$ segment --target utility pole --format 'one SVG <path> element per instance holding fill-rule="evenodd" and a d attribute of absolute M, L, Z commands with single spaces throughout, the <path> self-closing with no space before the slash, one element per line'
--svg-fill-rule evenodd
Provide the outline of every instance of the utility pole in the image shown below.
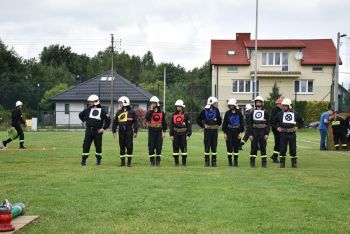
<path fill-rule="evenodd" d="M 166 96 L 165 98 L 166 92 L 166 67 L 164 67 L 164 83 L 163 98 L 163 106 L 164 114 L 166 112 L 165 101 Z"/>
<path fill-rule="evenodd" d="M 333 84 L 333 95 L 334 107 L 333 107 L 335 111 L 338 111 L 339 104 L 338 101 L 338 89 L 339 71 L 339 57 L 340 43 L 340 39 L 341 37 L 345 37 L 348 35 L 344 34 L 341 35 L 340 32 L 338 32 L 337 37 L 337 42 L 336 59 L 336 63 L 334 79 Z"/>
<path fill-rule="evenodd" d="M 258 0 L 256 0 L 256 15 L 255 32 L 255 41 L 254 58 L 254 72 L 253 91 L 253 99 L 254 101 L 257 95 L 257 55 L 257 47 L 258 29 Z"/>
<path fill-rule="evenodd" d="M 114 100 L 113 102 L 114 94 L 114 34 L 111 34 L 111 113 L 110 111 L 111 115 L 110 117 L 113 119 L 114 117 Z"/>

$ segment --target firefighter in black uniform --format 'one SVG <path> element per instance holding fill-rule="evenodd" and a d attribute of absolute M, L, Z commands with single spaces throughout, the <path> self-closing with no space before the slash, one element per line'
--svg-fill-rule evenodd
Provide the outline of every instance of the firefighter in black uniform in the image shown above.
<path fill-rule="evenodd" d="M 278 113 L 282 111 L 282 103 L 283 99 L 282 98 L 278 98 L 276 101 L 276 106 L 272 109 L 270 119 L 270 123 L 274 137 L 274 150 L 272 155 L 270 158 L 272 159 L 273 163 L 278 163 L 278 157 L 280 153 L 280 149 L 279 151 L 280 145 L 280 141 L 279 132 L 278 132 L 276 127 L 273 123 L 273 121 Z"/>
<path fill-rule="evenodd" d="M 6 140 L 2 142 L 4 148 L 6 149 L 8 144 L 13 140 L 18 138 L 19 136 L 19 145 L 20 143 L 19 149 L 26 149 L 26 147 L 24 147 L 24 133 L 21 126 L 22 124 L 25 126 L 27 125 L 23 119 L 21 109 L 22 111 L 23 104 L 21 101 L 17 101 L 16 103 L 16 107 L 12 112 L 12 127 L 14 127 L 17 133 L 17 136 L 13 138 L 11 138 L 11 137 Z"/>
<path fill-rule="evenodd" d="M 251 119 L 249 123 L 249 139 L 251 140 L 250 163 L 250 167 L 255 167 L 255 161 L 257 154 L 259 148 L 261 152 L 262 164 L 262 168 L 266 168 L 267 160 L 266 148 L 267 142 L 268 137 L 270 129 L 269 120 L 269 113 L 265 110 L 263 105 L 264 101 L 261 96 L 257 96 L 254 101 L 256 106 L 251 114 Z"/>
<path fill-rule="evenodd" d="M 86 127 L 85 136 L 83 144 L 83 149 L 81 165 L 86 167 L 86 161 L 89 155 L 90 147 L 93 140 L 96 150 L 95 154 L 96 158 L 96 165 L 101 165 L 102 155 L 102 137 L 103 133 L 109 126 L 111 121 L 105 110 L 101 107 L 98 95 L 90 95 L 88 98 L 89 107 L 85 109 L 79 113 L 79 117 L 82 122 L 85 122 Z"/>
<path fill-rule="evenodd" d="M 244 122 L 245 128 L 245 132 L 244 136 L 241 140 L 240 145 L 240 150 L 242 150 L 242 146 L 246 143 L 249 138 L 249 134 L 250 130 L 249 129 L 250 125 L 248 123 L 252 122 L 251 121 L 251 114 L 253 110 L 253 108 L 251 104 L 247 104 L 245 105 L 245 109 L 244 118 L 245 118 Z"/>
<path fill-rule="evenodd" d="M 121 167 L 125 166 L 125 158 L 127 158 L 127 166 L 131 168 L 131 163 L 133 155 L 133 138 L 137 138 L 138 127 L 138 123 L 136 114 L 134 110 L 130 106 L 130 102 L 129 97 L 123 96 L 118 99 L 119 105 L 121 109 L 117 111 L 113 123 L 112 128 L 113 136 L 115 139 L 117 127 L 118 129 L 118 135 L 119 139 Z"/>
<path fill-rule="evenodd" d="M 205 154 L 204 152 L 205 158 L 205 165 L 207 168 L 210 164 L 210 150 L 211 152 L 211 166 L 216 168 L 217 152 L 218 127 L 221 125 L 222 121 L 218 107 L 218 102 L 217 98 L 213 97 L 208 97 L 207 104 L 203 110 L 202 110 L 197 118 L 197 124 L 202 128 L 204 128 L 204 138 Z"/>
<path fill-rule="evenodd" d="M 342 149 L 345 150 L 347 149 L 346 135 L 347 133 L 347 124 L 345 120 L 339 116 L 339 115 L 338 111 L 335 111 L 335 115 L 333 119 L 332 117 L 331 124 L 333 132 L 333 137 L 335 149 L 338 151 L 339 150 L 340 142 L 342 145 Z"/>
<path fill-rule="evenodd" d="M 303 126 L 303 120 L 298 113 L 292 110 L 292 104 L 291 100 L 286 98 L 282 102 L 282 107 L 283 111 L 277 114 L 274 120 L 277 130 L 280 134 L 280 168 L 285 168 L 285 159 L 288 145 L 289 143 L 289 151 L 291 158 L 291 163 L 293 168 L 297 167 L 296 141 L 296 133 L 299 127 Z"/>
<path fill-rule="evenodd" d="M 151 109 L 146 114 L 146 120 L 148 124 L 148 143 L 150 163 L 151 166 L 160 166 L 161 159 L 161 155 L 163 140 L 165 136 L 167 128 L 166 118 L 164 112 L 160 108 L 159 100 L 156 96 L 152 96 L 150 100 Z"/>
<path fill-rule="evenodd" d="M 232 151 L 233 153 L 234 159 L 233 166 L 238 167 L 238 163 L 239 149 L 240 143 L 242 136 L 242 132 L 244 131 L 243 116 L 239 109 L 237 102 L 237 100 L 232 98 L 228 101 L 228 105 L 229 109 L 225 114 L 222 126 L 222 129 L 224 133 L 224 138 L 226 142 L 229 166 L 232 166 Z"/>
<path fill-rule="evenodd" d="M 182 164 L 182 166 L 186 166 L 187 152 L 187 142 L 189 139 L 192 133 L 191 123 L 189 117 L 187 113 L 184 113 L 184 110 L 185 106 L 183 101 L 178 99 L 175 103 L 175 107 L 176 109 L 175 114 L 174 112 L 170 121 L 170 137 L 173 142 L 173 155 L 175 163 L 175 167 L 179 165 L 179 150 L 181 150 Z"/>

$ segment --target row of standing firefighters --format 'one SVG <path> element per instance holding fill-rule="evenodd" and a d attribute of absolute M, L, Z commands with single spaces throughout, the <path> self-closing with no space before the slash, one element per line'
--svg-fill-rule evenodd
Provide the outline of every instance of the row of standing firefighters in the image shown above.
<path fill-rule="evenodd" d="M 204 129 L 204 158 L 205 166 L 216 166 L 217 157 L 218 129 L 221 124 L 226 143 L 229 166 L 238 166 L 239 149 L 249 138 L 251 142 L 250 159 L 250 166 L 255 168 L 255 161 L 260 150 L 262 167 L 266 167 L 267 161 L 266 145 L 271 127 L 275 138 L 274 152 L 271 157 L 273 162 L 280 163 L 281 168 L 285 168 L 285 159 L 288 145 L 292 167 L 297 168 L 296 133 L 299 127 L 304 123 L 300 115 L 292 109 L 292 102 L 288 99 L 279 99 L 271 115 L 264 109 L 264 101 L 261 96 L 257 96 L 254 101 L 255 107 L 246 104 L 245 121 L 244 127 L 244 118 L 238 107 L 236 99 L 229 99 L 228 108 L 222 120 L 218 107 L 218 100 L 214 97 L 209 97 L 206 105 L 197 118 L 197 124 Z M 98 96 L 92 94 L 88 99 L 90 106 L 79 114 L 79 118 L 86 123 L 86 128 L 81 165 L 85 167 L 92 141 L 95 141 L 97 165 L 101 165 L 102 153 L 102 132 L 109 127 L 111 120 L 100 104 Z M 135 111 L 130 106 L 130 100 L 124 96 L 118 99 L 120 109 L 116 114 L 113 121 L 112 129 L 114 138 L 118 129 L 120 152 L 121 166 L 131 166 L 133 155 L 133 138 L 137 138 L 138 124 Z M 164 112 L 160 108 L 159 98 L 153 96 L 150 100 L 151 109 L 146 114 L 146 120 L 148 124 L 148 142 L 150 166 L 160 166 L 163 140 L 166 134 L 167 126 Z M 175 165 L 179 165 L 179 159 L 181 154 L 182 165 L 186 167 L 187 155 L 187 143 L 192 133 L 191 124 L 189 116 L 185 111 L 185 106 L 183 100 L 177 100 L 175 104 L 176 110 L 170 121 L 170 137 L 173 143 L 173 154 Z M 245 130 L 245 136 L 242 135 Z"/>

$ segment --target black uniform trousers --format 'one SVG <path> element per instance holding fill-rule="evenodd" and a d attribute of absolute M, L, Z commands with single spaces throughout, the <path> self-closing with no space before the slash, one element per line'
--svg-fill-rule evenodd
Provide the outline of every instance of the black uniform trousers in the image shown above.
<path fill-rule="evenodd" d="M 204 129 L 204 141 L 205 151 L 205 155 L 209 155 L 210 151 L 212 152 L 212 155 L 216 155 L 217 149 L 218 133 L 218 129 Z"/>
<path fill-rule="evenodd" d="M 187 153 L 187 141 L 186 139 L 187 135 L 185 134 L 179 134 L 175 132 L 174 133 L 173 138 L 174 136 L 173 145 L 173 153 L 178 154 L 179 152 L 180 149 L 182 153 Z"/>
<path fill-rule="evenodd" d="M 229 128 L 227 134 L 227 142 L 226 140 L 227 153 L 231 153 L 234 152 L 236 156 L 237 155 L 238 155 L 240 143 L 240 139 L 238 139 L 239 133 L 240 133 L 238 128 Z"/>
<path fill-rule="evenodd" d="M 258 149 L 260 149 L 261 153 L 261 157 L 262 156 L 266 157 L 266 147 L 267 143 L 265 139 L 265 129 L 261 129 L 253 128 L 252 133 L 253 131 L 253 139 L 251 145 L 251 151 L 250 153 L 251 157 L 256 157 Z"/>
<path fill-rule="evenodd" d="M 344 149 L 347 145 L 346 136 L 345 132 L 343 130 L 339 131 L 334 131 L 333 129 L 333 133 L 334 145 L 336 148 L 336 149 L 339 148 L 339 144 L 341 143 Z"/>
<path fill-rule="evenodd" d="M 279 154 L 280 152 L 280 134 L 277 130 L 276 128 L 272 128 L 272 130 L 274 137 L 274 152 L 272 153 L 276 154 Z"/>
<path fill-rule="evenodd" d="M 244 144 L 245 143 L 246 143 L 249 138 L 249 134 L 248 133 L 249 129 L 246 129 L 245 134 L 243 137 Z"/>
<path fill-rule="evenodd" d="M 284 132 L 280 133 L 280 157 L 285 157 L 286 155 L 288 144 L 289 146 L 289 152 L 291 157 L 296 157 L 296 133 L 294 132 L 286 133 L 288 132 Z"/>
<path fill-rule="evenodd" d="M 133 131 L 131 127 L 129 126 L 119 126 L 118 134 L 119 136 L 120 155 L 120 157 L 132 157 L 133 155 Z"/>
<path fill-rule="evenodd" d="M 83 144 L 83 155 L 87 156 L 89 153 L 92 141 L 94 141 L 94 143 L 96 151 L 96 155 L 102 156 L 102 133 L 98 133 L 97 130 L 99 129 L 92 127 L 87 127 L 85 132 L 85 136 Z"/>
<path fill-rule="evenodd" d="M 17 136 L 11 140 L 17 139 L 19 136 L 19 141 L 22 142 L 24 141 L 24 133 L 22 129 L 20 124 L 16 124 L 12 126 L 16 129 L 17 133 Z"/>
<path fill-rule="evenodd" d="M 153 130 L 153 129 L 148 131 L 148 140 L 149 156 L 152 157 L 157 156 L 161 156 L 162 146 L 163 142 L 162 133 L 162 129 L 157 130 L 159 129 Z M 156 155 L 155 154 L 156 152 Z"/>

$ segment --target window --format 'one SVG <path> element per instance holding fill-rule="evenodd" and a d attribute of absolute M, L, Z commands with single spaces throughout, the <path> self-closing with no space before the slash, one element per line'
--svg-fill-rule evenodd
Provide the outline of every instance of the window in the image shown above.
<path fill-rule="evenodd" d="M 297 93 L 313 93 L 313 80 L 297 80 L 296 82 L 295 80 L 294 91 Z"/>
<path fill-rule="evenodd" d="M 236 66 L 228 66 L 227 69 L 228 74 L 229 73 L 238 72 L 238 67 Z"/>
<path fill-rule="evenodd" d="M 263 52 L 262 55 L 262 65 L 267 66 L 282 66 L 282 71 L 288 71 L 288 53 L 286 52 Z"/>
<path fill-rule="evenodd" d="M 70 107 L 70 104 L 65 104 L 65 114 L 69 114 L 70 113 L 70 109 L 69 111 Z"/>
<path fill-rule="evenodd" d="M 315 72 L 323 72 L 323 66 L 314 66 L 313 68 L 312 66 L 312 71 Z"/>
<path fill-rule="evenodd" d="M 253 91 L 253 80 L 233 80 L 232 92 L 237 93 L 252 93 Z M 257 81 L 257 92 L 259 92 L 259 81 Z"/>

